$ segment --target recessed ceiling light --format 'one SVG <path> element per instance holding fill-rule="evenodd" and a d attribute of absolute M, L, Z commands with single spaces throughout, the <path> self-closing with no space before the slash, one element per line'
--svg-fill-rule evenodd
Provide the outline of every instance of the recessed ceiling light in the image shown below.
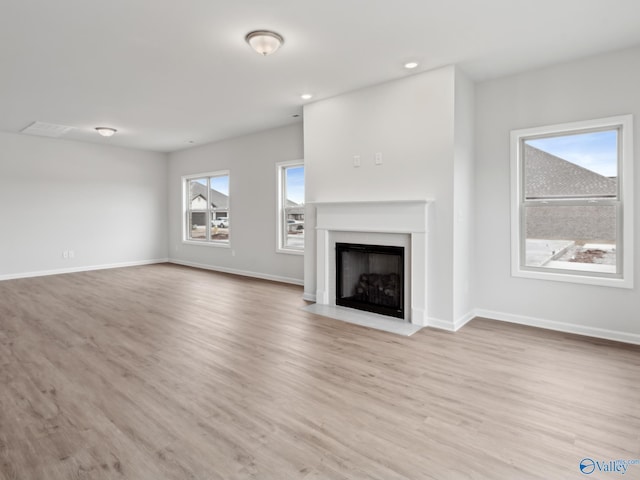
<path fill-rule="evenodd" d="M 313 98 L 313 94 L 307 93 L 303 94 L 302 93 L 301 98 L 304 100 L 308 100 L 312 98 Z"/>
<path fill-rule="evenodd" d="M 404 68 L 408 69 L 412 69 L 416 68 L 419 64 L 416 62 L 408 62 L 404 64 Z"/>
<path fill-rule="evenodd" d="M 282 36 L 275 32 L 266 30 L 259 30 L 248 33 L 245 37 L 246 42 L 258 53 L 264 56 L 270 55 L 279 49 L 284 42 L 284 40 Z"/>
<path fill-rule="evenodd" d="M 109 127 L 96 127 L 95 130 L 102 136 L 106 137 L 110 137 L 114 135 L 117 131 L 116 129 Z"/>

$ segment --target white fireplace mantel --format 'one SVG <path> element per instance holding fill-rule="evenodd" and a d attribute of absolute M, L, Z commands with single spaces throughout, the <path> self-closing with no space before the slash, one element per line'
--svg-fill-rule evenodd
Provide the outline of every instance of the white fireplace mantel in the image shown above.
<path fill-rule="evenodd" d="M 331 295 L 335 288 L 335 252 L 335 237 L 343 233 L 359 234 L 358 243 L 379 244 L 386 233 L 391 241 L 399 235 L 408 236 L 409 280 L 410 286 L 408 320 L 417 325 L 427 326 L 427 256 L 429 225 L 429 208 L 433 202 L 429 200 L 399 200 L 392 201 L 310 202 L 316 211 L 317 259 L 317 280 L 316 303 L 323 305 L 335 305 L 335 294 Z"/>

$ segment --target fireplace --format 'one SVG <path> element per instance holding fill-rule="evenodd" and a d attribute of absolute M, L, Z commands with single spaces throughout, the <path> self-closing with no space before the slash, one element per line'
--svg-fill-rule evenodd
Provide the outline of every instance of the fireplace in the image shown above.
<path fill-rule="evenodd" d="M 336 305 L 348 307 L 404 319 L 404 248 L 395 246 L 345 243 L 336 243 Z"/>
<path fill-rule="evenodd" d="M 428 325 L 427 296 L 427 256 L 431 200 L 397 200 L 393 201 L 368 201 L 316 202 L 310 203 L 309 220 L 316 228 L 316 237 L 311 237 L 305 251 L 313 253 L 315 262 L 305 263 L 305 290 L 309 284 L 315 287 L 315 294 L 305 291 L 305 298 L 323 306 L 345 309 L 344 303 L 340 303 L 339 297 L 353 297 L 357 293 L 347 290 L 337 286 L 337 243 L 348 243 L 363 246 L 399 247 L 403 252 L 402 270 L 399 276 L 402 280 L 402 292 L 400 296 L 400 306 L 381 305 L 395 312 L 383 314 L 403 319 L 406 323 L 423 326 Z M 358 273 L 388 274 L 393 272 L 371 270 Z M 360 310 L 357 314 L 366 315 L 367 311 Z M 404 311 L 402 316 L 396 311 L 400 308 Z M 313 275 L 313 285 L 307 275 Z M 361 308 L 349 304 L 349 308 Z"/>

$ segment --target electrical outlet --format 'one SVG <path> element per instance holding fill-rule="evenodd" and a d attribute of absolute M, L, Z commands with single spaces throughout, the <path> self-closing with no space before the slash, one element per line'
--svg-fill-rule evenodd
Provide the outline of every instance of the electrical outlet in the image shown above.
<path fill-rule="evenodd" d="M 353 166 L 355 167 L 359 167 L 361 166 L 361 162 L 360 155 L 353 155 Z"/>
<path fill-rule="evenodd" d="M 62 256 L 64 259 L 68 259 L 69 257 L 69 252 L 70 251 L 67 250 L 63 251 Z"/>
<path fill-rule="evenodd" d="M 70 250 L 69 253 L 69 258 L 73 258 L 75 257 L 75 253 L 74 250 Z"/>
<path fill-rule="evenodd" d="M 382 154 L 381 152 L 377 152 L 376 154 L 375 152 L 375 165 L 382 165 Z"/>

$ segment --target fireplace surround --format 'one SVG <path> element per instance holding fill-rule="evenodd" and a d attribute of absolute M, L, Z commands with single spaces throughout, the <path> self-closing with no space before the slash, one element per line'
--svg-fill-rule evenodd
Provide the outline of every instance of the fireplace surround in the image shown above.
<path fill-rule="evenodd" d="M 428 259 L 429 211 L 433 202 L 426 200 L 401 200 L 397 201 L 312 202 L 316 212 L 316 304 L 338 307 L 336 299 L 336 243 L 346 243 L 400 247 L 404 248 L 403 272 L 404 282 L 402 320 L 426 327 L 428 322 L 427 293 L 427 266 Z"/>

